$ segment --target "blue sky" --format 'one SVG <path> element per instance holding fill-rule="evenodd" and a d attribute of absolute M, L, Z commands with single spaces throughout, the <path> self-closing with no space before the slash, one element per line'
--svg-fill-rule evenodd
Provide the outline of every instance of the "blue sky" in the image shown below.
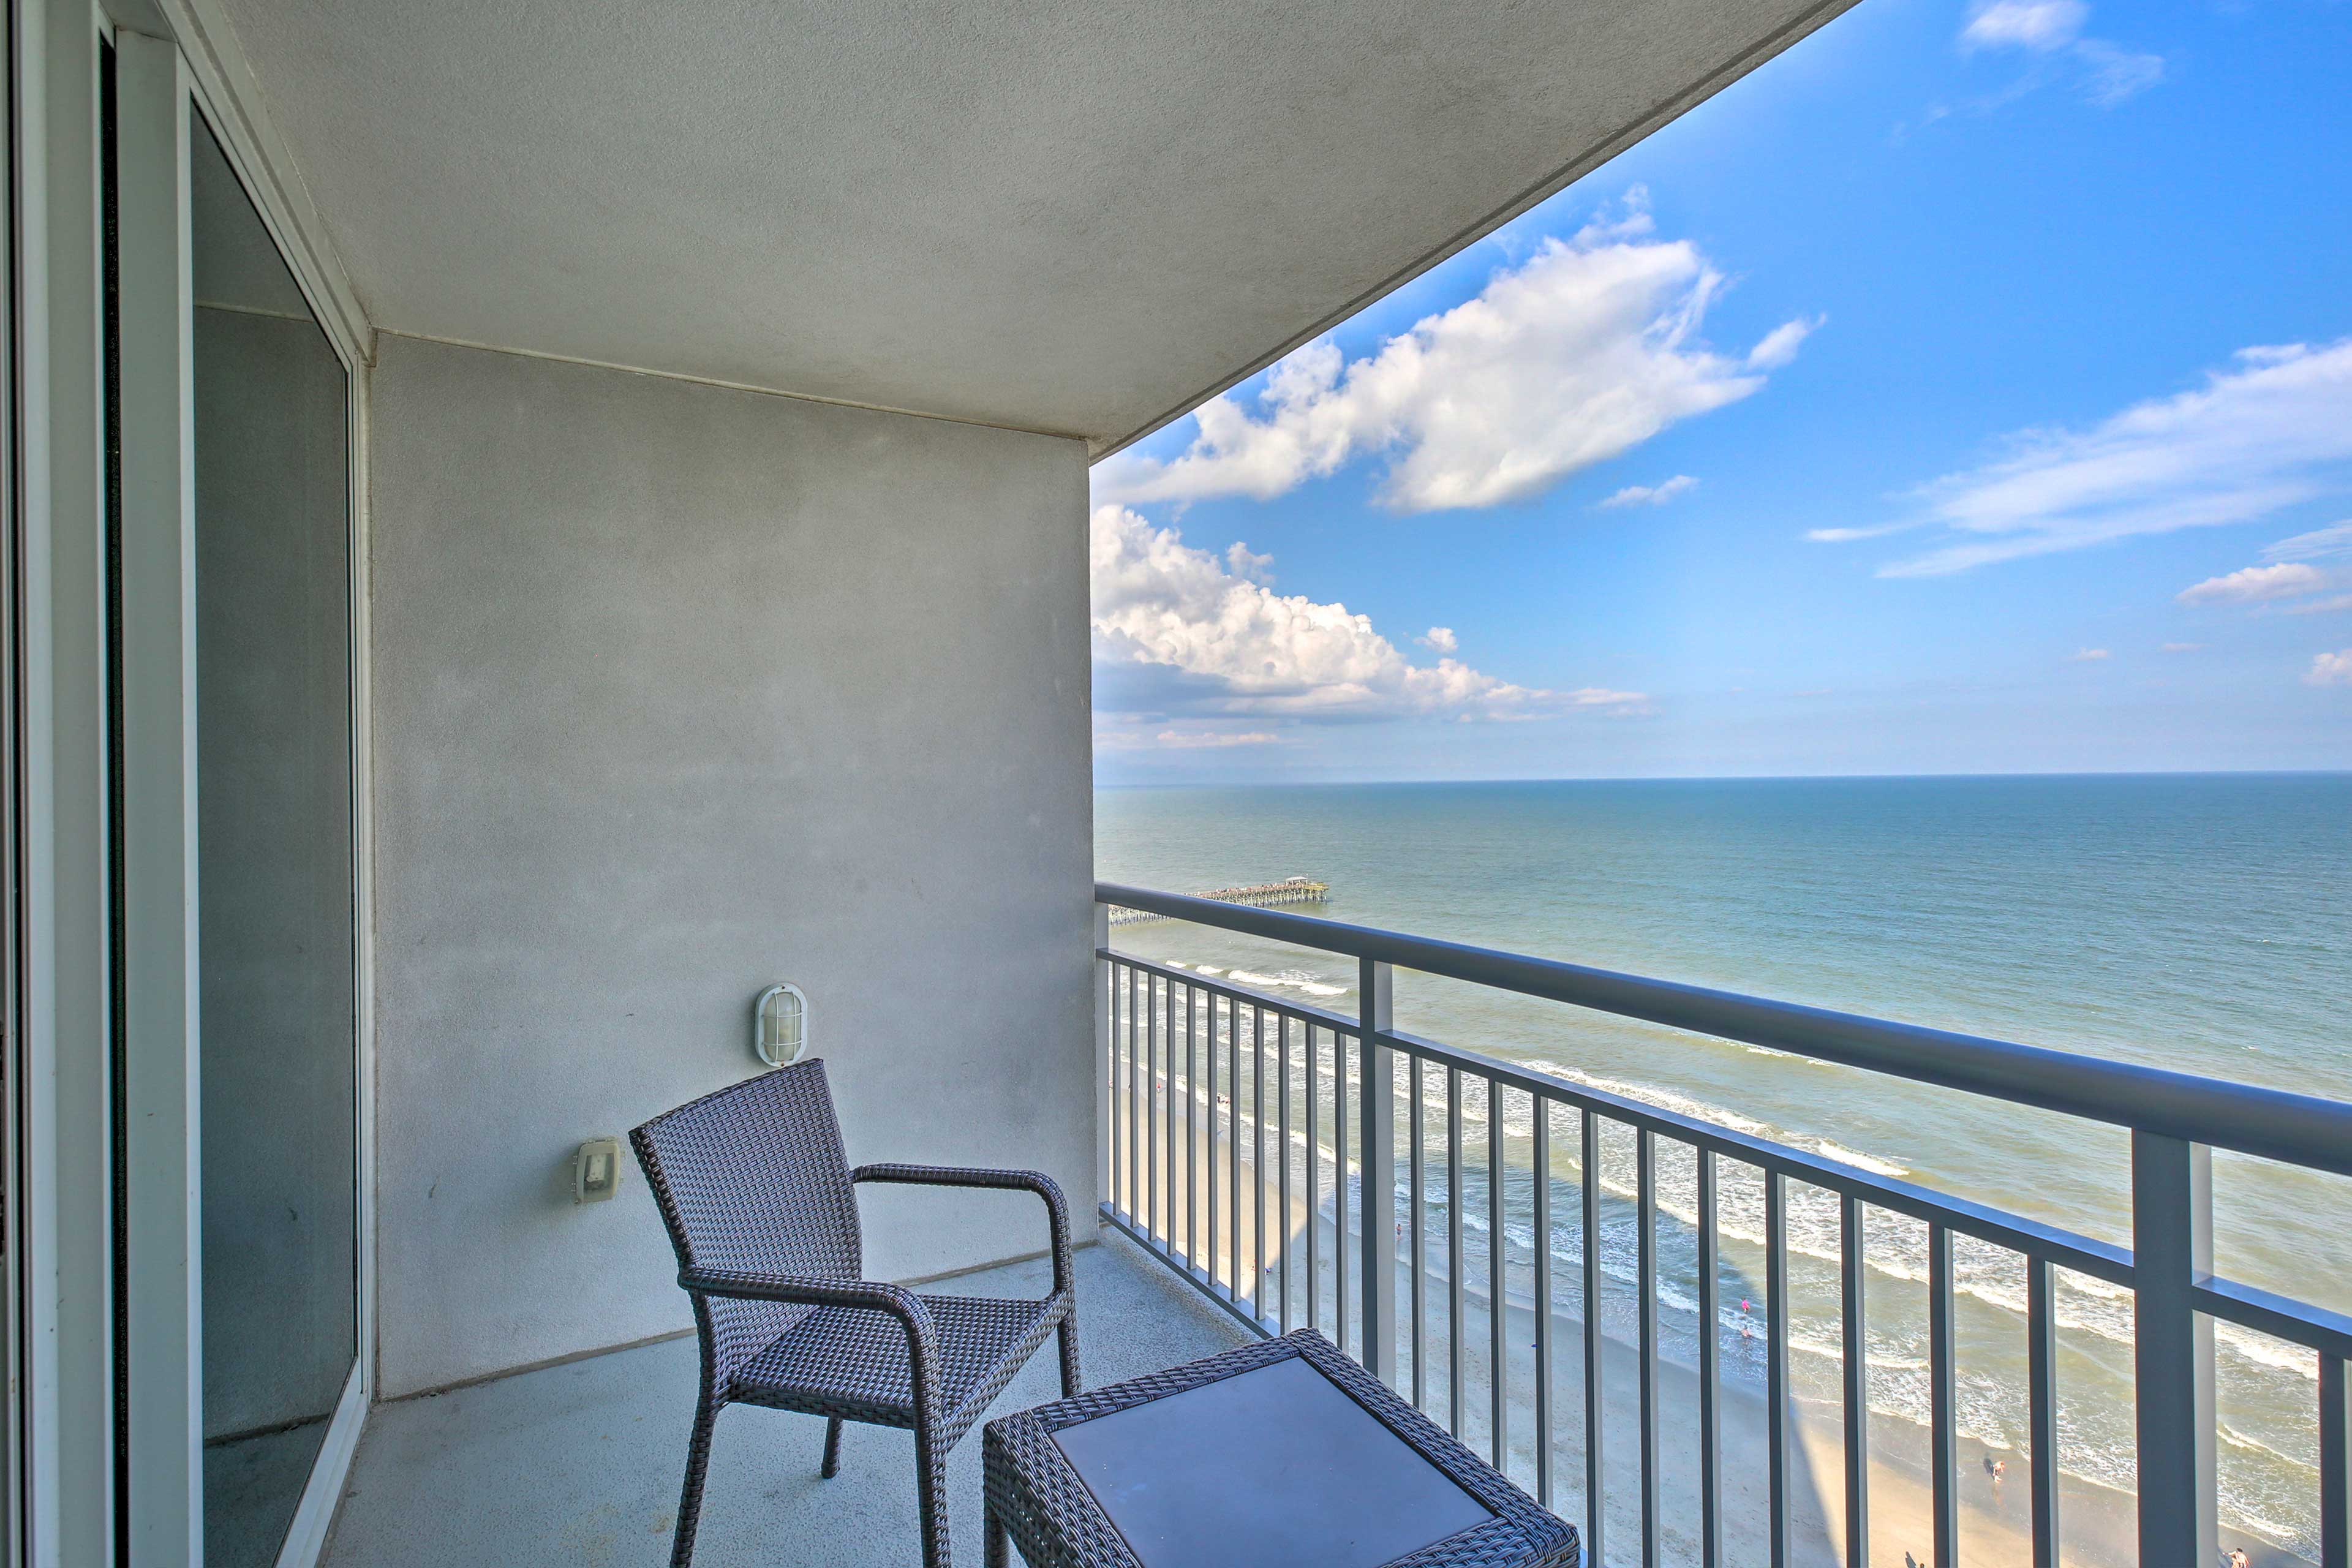
<path fill-rule="evenodd" d="M 1856 9 L 1587 178 L 1250 383 L 1095 469 L 1097 774 L 1100 783 L 2352 767 L 2352 16 L 2347 1 L 1865 0 Z"/>

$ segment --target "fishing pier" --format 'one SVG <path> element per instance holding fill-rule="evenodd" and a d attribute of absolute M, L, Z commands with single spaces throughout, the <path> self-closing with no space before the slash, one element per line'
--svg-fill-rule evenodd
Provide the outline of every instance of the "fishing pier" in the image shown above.
<path fill-rule="evenodd" d="M 1263 908 L 1295 904 L 1320 904 L 1328 902 L 1328 884 L 1300 875 L 1278 881 L 1198 891 L 1192 896 L 1221 902 Z M 1113 908 L 1108 911 L 1108 924 L 1116 926 L 1160 921 L 1170 917 L 1144 910 Z"/>

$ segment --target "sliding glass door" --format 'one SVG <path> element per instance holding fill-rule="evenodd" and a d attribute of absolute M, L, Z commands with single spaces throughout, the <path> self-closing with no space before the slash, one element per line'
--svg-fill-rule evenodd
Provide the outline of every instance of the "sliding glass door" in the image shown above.
<path fill-rule="evenodd" d="M 273 1563 L 357 1354 L 355 943 L 348 375 L 215 138 L 200 122 L 191 137 L 195 688 L 200 1015 L 204 1491 L 207 1568 Z"/>
<path fill-rule="evenodd" d="M 308 1557 L 331 1500 L 362 1410 L 359 928 L 355 768 L 352 375 L 190 87 L 185 66 L 168 42 L 123 34 L 110 53 L 110 298 L 111 605 L 116 789 L 117 1058 L 118 1527 L 129 1564 L 201 1559 L 209 1568 L 261 1568 Z"/>

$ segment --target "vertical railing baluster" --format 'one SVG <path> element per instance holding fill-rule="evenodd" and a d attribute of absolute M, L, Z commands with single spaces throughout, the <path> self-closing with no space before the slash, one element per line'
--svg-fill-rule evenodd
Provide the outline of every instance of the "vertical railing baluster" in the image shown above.
<path fill-rule="evenodd" d="M 1849 1194 L 1843 1197 L 1841 1217 L 1841 1294 L 1846 1556 L 1847 1568 L 1868 1568 L 1868 1426 L 1865 1295 L 1865 1215 L 1860 1198 Z"/>
<path fill-rule="evenodd" d="M 1953 1568 L 1958 1562 L 1956 1350 L 1954 1303 L 1953 1237 L 1943 1225 L 1930 1225 L 1928 1236 L 1928 1290 L 1931 1428 L 1931 1563 L 1938 1568 Z"/>
<path fill-rule="evenodd" d="M 1657 1568 L 1662 1542 L 1659 1512 L 1661 1454 L 1656 1394 L 1658 1337 L 1656 1237 L 1655 1138 L 1650 1128 L 1636 1130 L 1637 1289 L 1638 1298 L 1637 1339 L 1640 1362 L 1638 1378 L 1641 1478 L 1642 1558 L 1643 1568 Z"/>
<path fill-rule="evenodd" d="M 1165 1063 L 1163 1077 L 1168 1122 L 1166 1132 L 1168 1173 L 1166 1183 L 1168 1252 L 1189 1267 L 1192 1257 L 1186 1227 L 1190 1206 L 1190 1190 L 1183 1173 L 1189 1159 L 1190 1112 L 1189 1109 L 1190 986 L 1171 979 L 1167 984 L 1163 1023 Z M 1180 995 L 1182 1003 L 1184 1031 L 1179 1034 Z"/>
<path fill-rule="evenodd" d="M 1252 1003 L 1252 1067 L 1253 1229 L 1251 1299 L 1254 1317 L 1262 1321 L 1266 1318 L 1265 1299 L 1267 1270 L 1265 1131 L 1266 1123 L 1264 1091 L 1263 1007 Z"/>
<path fill-rule="evenodd" d="M 1127 994 L 1127 1217 L 1134 1224 L 1143 1219 L 1143 1156 L 1140 1152 L 1140 1140 L 1143 1136 L 1143 1073 L 1136 1060 L 1136 1049 L 1144 1035 L 1136 1026 L 1136 971 L 1127 968 L 1127 985 L 1118 988 Z"/>
<path fill-rule="evenodd" d="M 1106 1164 L 1103 1198 L 1116 1213 L 1123 1210 L 1123 1166 L 1119 1108 L 1122 1100 L 1117 985 L 1118 963 L 1106 958 L 1098 962 L 1095 1003 L 1097 1012 L 1097 1025 L 1108 1037 L 1108 1063 L 1109 1076 L 1104 1114 Z"/>
<path fill-rule="evenodd" d="M 1229 1302 L 1240 1304 L 1243 1254 L 1241 1237 L 1243 1225 L 1241 1159 L 1241 1000 L 1237 997 L 1227 997 L 1228 1089 L 1225 1101 L 1225 1121 L 1227 1136 L 1229 1251 L 1227 1282 Z"/>
<path fill-rule="evenodd" d="M 1764 1173 L 1766 1212 L 1767 1380 L 1768 1467 L 1769 1559 L 1772 1568 L 1789 1568 L 1789 1513 L 1786 1412 L 1788 1401 L 1788 1296 L 1786 1177 L 1775 1169 Z"/>
<path fill-rule="evenodd" d="M 1320 1079 L 1315 1025 L 1303 1020 L 1305 1047 L 1307 1173 L 1306 1213 L 1306 1319 L 1307 1328 L 1320 1330 L 1320 1169 L 1319 1113 Z"/>
<path fill-rule="evenodd" d="M 1409 1211 L 1412 1228 L 1409 1289 L 1410 1299 L 1412 1402 L 1416 1409 L 1426 1410 L 1426 1215 L 1425 1211 L 1426 1151 L 1423 1058 L 1413 1053 L 1408 1061 L 1410 1107 L 1409 1141 Z"/>
<path fill-rule="evenodd" d="M 1231 1204 L 1219 1205 L 1216 1180 L 1216 1127 L 1218 1123 L 1218 1094 L 1216 1090 L 1216 1047 L 1219 1042 L 1216 1023 L 1217 992 L 1209 992 L 1209 1286 L 1216 1286 L 1216 1260 L 1227 1250 L 1233 1250 L 1233 1258 L 1225 1258 L 1225 1295 L 1233 1295 L 1233 1265 L 1240 1260 L 1240 1249 L 1230 1247 L 1230 1235 L 1238 1220 Z M 1233 1137 L 1225 1141 L 1225 1163 L 1233 1163 Z M 1225 1089 L 1233 1089 L 1233 1064 L 1225 1068 Z M 1225 1030 L 1225 1047 L 1233 1044 L 1233 1030 Z M 1218 1220 L 1223 1220 L 1223 1227 L 1218 1227 Z M 1228 1003 L 1228 1020 L 1233 1010 Z"/>
<path fill-rule="evenodd" d="M 2033 1568 L 2058 1568 L 2060 1552 L 2055 1366 L 2054 1270 L 2047 1259 L 2030 1256 L 2026 1260 L 2028 1281 L 2028 1355 L 2029 1441 L 2032 1448 L 2031 1533 Z"/>
<path fill-rule="evenodd" d="M 1280 1149 L 1277 1195 L 1283 1240 L 1279 1255 L 1279 1308 L 1276 1319 L 1281 1331 L 1287 1333 L 1291 1324 L 1293 1229 L 1295 1222 L 1292 1184 L 1293 1158 L 1290 1073 L 1290 1023 L 1288 1017 L 1277 1010 L 1278 1139 Z"/>
<path fill-rule="evenodd" d="M 1334 1067 L 1331 1110 L 1334 1139 L 1334 1211 L 1333 1261 L 1335 1287 L 1333 1340 L 1344 1353 L 1349 1348 L 1350 1293 L 1349 1288 L 1349 1220 L 1347 1070 L 1348 1037 L 1336 1029 L 1332 1031 Z"/>
<path fill-rule="evenodd" d="M 1552 1363 L 1553 1297 L 1551 1268 L 1551 1171 L 1549 1133 L 1551 1101 L 1539 1093 L 1532 1097 L 1532 1192 L 1534 1246 L 1533 1276 L 1534 1321 L 1535 1430 L 1538 1498 L 1542 1506 L 1551 1508 L 1555 1489 L 1553 1473 L 1553 1366 Z"/>
<path fill-rule="evenodd" d="M 1185 1121 L 1185 1254 L 1189 1267 L 1198 1268 L 1202 1258 L 1198 1153 L 1198 991 L 1189 982 L 1185 988 L 1185 1079 L 1183 1102 Z"/>
<path fill-rule="evenodd" d="M 1144 1227 L 1146 1240 L 1157 1240 L 1160 1235 L 1165 1205 L 1165 1180 L 1161 1168 L 1161 1123 L 1173 1106 L 1164 1101 L 1160 1083 L 1159 1025 L 1158 980 L 1147 971 L 1142 973 L 1144 1000 L 1143 1021 L 1146 1080 L 1145 1093 L 1146 1184 L 1143 1195 L 1146 1203 Z"/>
<path fill-rule="evenodd" d="M 1580 1113 L 1580 1170 L 1584 1425 L 1587 1521 L 1584 1543 L 1586 1562 L 1597 1565 L 1604 1563 L 1603 1455 L 1604 1446 L 1603 1357 L 1601 1332 L 1601 1252 L 1600 1122 L 1596 1112 L 1585 1109 Z"/>
<path fill-rule="evenodd" d="M 1696 1233 L 1700 1530 L 1700 1568 L 1720 1568 L 1722 1559 L 1721 1443 L 1718 1402 L 1720 1371 L 1719 1260 L 1716 1155 L 1712 1149 L 1696 1150 Z M 1948 1558 L 1943 1568 L 1953 1568 Z"/>
<path fill-rule="evenodd" d="M 1252 1001 L 1249 1007 L 1249 1192 L 1251 1198 L 1251 1237 L 1257 1237 L 1249 1249 L 1249 1310 L 1262 1324 L 1265 1320 L 1265 1008 Z"/>
<path fill-rule="evenodd" d="M 1209 1289 L 1216 1291 L 1216 1258 L 1225 1247 L 1225 1237 L 1221 1230 L 1221 1220 L 1225 1220 L 1223 1204 L 1218 1204 L 1218 1196 L 1223 1196 L 1216 1176 L 1216 992 L 1205 992 L 1209 996 L 1209 1096 L 1205 1112 L 1209 1115 L 1209 1161 L 1202 1166 L 1209 1176 Z"/>
<path fill-rule="evenodd" d="M 1508 1342 L 1507 1300 L 1507 1279 L 1506 1142 L 1502 1086 L 1494 1079 L 1486 1079 L 1487 1191 L 1489 1270 L 1490 1437 L 1495 1468 L 1508 1473 Z"/>
<path fill-rule="evenodd" d="M 1118 1211 L 1118 1056 L 1114 1020 L 1115 963 L 1105 955 L 1109 946 L 1109 908 L 1097 900 L 1092 910 L 1095 1027 L 1097 1055 L 1103 1065 L 1100 1134 L 1097 1151 L 1097 1203 L 1108 1203 L 1115 1213 Z"/>
<path fill-rule="evenodd" d="M 1391 966 L 1367 959 L 1360 963 L 1360 1148 L 1362 1239 L 1361 1281 L 1365 1367 L 1386 1384 L 1396 1385 L 1396 1251 L 1394 1176 L 1394 1055 L 1380 1037 L 1394 1029 Z"/>
<path fill-rule="evenodd" d="M 1462 1075 L 1459 1068 L 1449 1065 L 1446 1073 L 1447 1245 L 1449 1430 L 1459 1439 L 1465 1426 L 1465 1399 L 1462 1373 L 1464 1357 L 1465 1255 L 1464 1247 Z"/>
<path fill-rule="evenodd" d="M 2211 1321 L 2197 1311 L 2193 1288 L 2212 1271 L 2210 1152 L 2205 1146 L 2137 1130 L 2132 1136 L 2133 1230 L 2139 1560 L 2146 1564 L 2176 1560 L 2208 1564 L 2217 1560 L 2213 1335 Z"/>
<path fill-rule="evenodd" d="M 2319 1422 L 2322 1568 L 2352 1568 L 2352 1384 L 2345 1358 L 2323 1352 L 2319 1356 Z"/>

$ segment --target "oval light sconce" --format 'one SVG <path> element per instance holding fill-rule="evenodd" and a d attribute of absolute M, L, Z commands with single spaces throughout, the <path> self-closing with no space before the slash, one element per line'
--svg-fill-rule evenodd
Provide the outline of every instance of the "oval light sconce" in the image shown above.
<path fill-rule="evenodd" d="M 773 985 L 761 993 L 755 1004 L 753 1045 L 755 1055 L 769 1067 L 784 1067 L 799 1061 L 805 1053 L 807 1041 L 807 1003 L 803 993 L 794 984 L 787 983 Z"/>

